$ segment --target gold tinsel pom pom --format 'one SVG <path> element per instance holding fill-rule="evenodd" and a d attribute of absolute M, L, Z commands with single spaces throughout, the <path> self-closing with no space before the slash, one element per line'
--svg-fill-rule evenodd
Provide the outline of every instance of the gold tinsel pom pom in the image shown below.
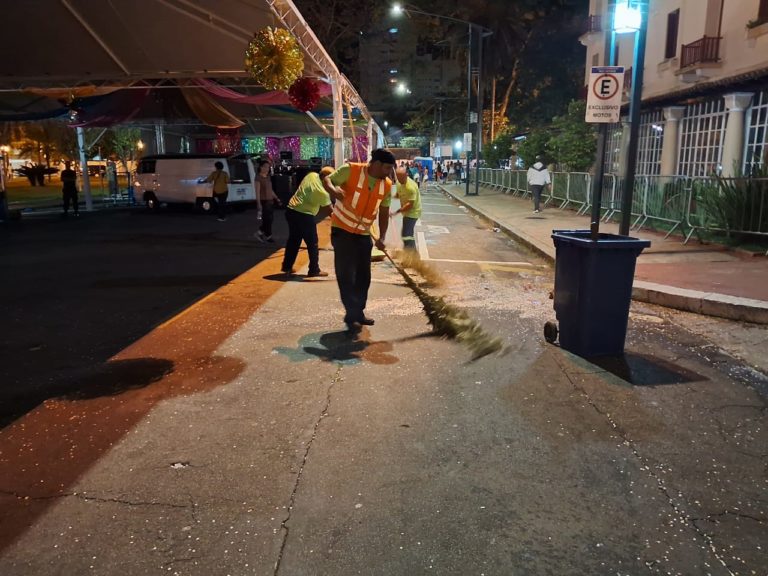
<path fill-rule="evenodd" d="M 267 27 L 257 33 L 250 42 L 245 54 L 245 68 L 257 82 L 266 89 L 275 90 L 286 90 L 302 75 L 304 67 L 303 55 L 294 37 L 286 30 Z"/>

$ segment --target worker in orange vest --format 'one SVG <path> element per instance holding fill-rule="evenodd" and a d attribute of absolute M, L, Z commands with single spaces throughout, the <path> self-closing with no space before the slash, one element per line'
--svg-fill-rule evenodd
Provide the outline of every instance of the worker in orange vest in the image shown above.
<path fill-rule="evenodd" d="M 369 163 L 346 163 L 322 179 L 324 187 L 336 199 L 331 216 L 331 239 L 334 250 L 335 272 L 342 302 L 345 309 L 344 321 L 351 331 L 359 330 L 362 325 L 373 325 L 375 321 L 364 314 L 371 280 L 371 254 L 373 246 L 370 230 L 378 213 L 379 237 L 375 241 L 376 247 L 383 251 L 385 247 L 382 239 L 386 236 L 389 219 L 389 209 L 391 201 L 392 176 L 396 161 L 391 151 L 385 149 L 373 150 Z"/>

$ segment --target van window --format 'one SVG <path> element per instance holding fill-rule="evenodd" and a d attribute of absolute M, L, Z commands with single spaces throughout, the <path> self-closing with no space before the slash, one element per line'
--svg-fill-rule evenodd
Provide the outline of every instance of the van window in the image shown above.
<path fill-rule="evenodd" d="M 140 174 L 154 173 L 156 168 L 156 160 L 143 160 L 139 163 L 137 172 Z"/>
<path fill-rule="evenodd" d="M 248 167 L 247 159 L 228 159 L 230 179 L 231 183 L 251 183 Z"/>

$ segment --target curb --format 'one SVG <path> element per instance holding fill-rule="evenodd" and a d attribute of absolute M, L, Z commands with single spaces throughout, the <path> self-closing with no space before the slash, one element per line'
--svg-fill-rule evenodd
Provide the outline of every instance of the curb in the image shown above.
<path fill-rule="evenodd" d="M 636 280 L 633 283 L 632 300 L 649 303 L 684 311 L 738 321 L 762 324 L 768 324 L 768 302 L 716 293 L 710 293 Z M 529 249 L 549 262 L 554 263 L 554 257 L 523 232 L 512 229 L 489 214 L 468 203 L 440 185 L 440 190 L 476 214 L 487 220 L 524 245 Z"/>

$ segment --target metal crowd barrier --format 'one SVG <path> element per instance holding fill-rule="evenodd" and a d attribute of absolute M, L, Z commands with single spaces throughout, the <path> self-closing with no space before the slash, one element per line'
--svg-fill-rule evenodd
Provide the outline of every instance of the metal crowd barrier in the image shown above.
<path fill-rule="evenodd" d="M 768 178 L 748 178 L 744 177 L 724 178 L 692 178 L 690 183 L 685 220 L 685 224 L 689 229 L 684 241 L 686 244 L 692 235 L 701 231 L 724 233 L 728 236 L 738 234 L 768 237 Z"/>
<path fill-rule="evenodd" d="M 701 235 L 701 231 L 768 237 L 768 178 L 723 178 L 711 177 L 691 178 L 683 176 L 636 176 L 631 211 L 631 229 L 648 226 L 666 231 L 666 238 L 680 229 L 687 244 L 693 234 Z M 592 177 L 589 173 L 566 172 L 553 172 L 551 185 L 543 197 L 544 204 L 563 209 L 575 209 L 578 214 L 587 214 L 591 208 L 591 189 Z M 521 198 L 528 197 L 527 171 L 480 168 L 480 185 Z M 622 179 L 613 174 L 605 174 L 603 182 L 602 207 L 602 220 L 607 221 L 621 216 L 624 190 Z M 470 178 L 476 177 L 473 169 Z"/>
<path fill-rule="evenodd" d="M 669 237 L 675 230 L 684 225 L 687 207 L 689 203 L 690 179 L 678 176 L 643 176 L 643 183 L 644 189 L 643 193 L 640 219 L 635 222 L 636 229 L 645 226 L 649 220 L 656 222 L 663 222 L 670 226 L 665 238 Z"/>

